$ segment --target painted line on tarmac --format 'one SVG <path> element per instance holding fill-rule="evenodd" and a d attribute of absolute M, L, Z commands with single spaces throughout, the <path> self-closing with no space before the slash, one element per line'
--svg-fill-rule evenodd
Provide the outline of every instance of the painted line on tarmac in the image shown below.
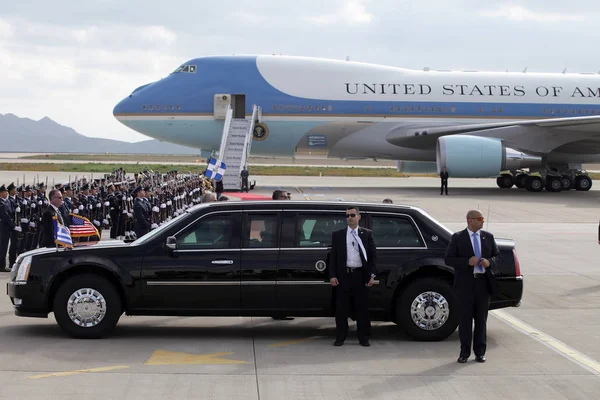
<path fill-rule="evenodd" d="M 95 368 L 78 370 L 52 373 L 40 375 L 29 376 L 28 379 L 39 379 L 53 377 L 68 376 L 83 373 L 103 372 L 116 370 L 130 368 L 130 366 L 120 365 L 122 366 L 111 366 Z"/>
<path fill-rule="evenodd" d="M 600 377 L 600 363 L 584 354 L 574 349 L 557 339 L 531 326 L 502 310 L 494 310 L 489 312 L 508 325 L 541 343 L 553 350 L 564 357 L 586 369 L 595 375 Z"/>
<path fill-rule="evenodd" d="M 298 344 L 310 341 L 318 338 L 322 338 L 322 336 L 312 336 L 314 337 L 310 337 L 301 339 L 287 341 L 275 343 L 268 346 L 269 347 L 282 347 L 284 346 Z"/>

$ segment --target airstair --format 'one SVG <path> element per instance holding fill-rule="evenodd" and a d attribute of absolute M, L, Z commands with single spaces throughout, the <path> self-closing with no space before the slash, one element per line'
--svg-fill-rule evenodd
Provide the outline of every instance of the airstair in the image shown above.
<path fill-rule="evenodd" d="M 259 117 L 261 110 L 259 106 L 254 105 L 252 119 L 233 118 L 233 109 L 228 105 L 219 153 L 219 160 L 225 163 L 226 167 L 223 179 L 223 186 L 224 190 L 232 190 L 239 191 L 241 188 L 241 179 L 240 174 L 247 162 L 249 156 L 252 143 L 252 139 L 255 123 Z"/>

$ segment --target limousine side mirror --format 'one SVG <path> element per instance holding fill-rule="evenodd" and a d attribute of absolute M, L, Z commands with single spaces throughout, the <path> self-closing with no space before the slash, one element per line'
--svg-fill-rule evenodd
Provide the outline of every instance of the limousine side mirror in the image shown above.
<path fill-rule="evenodd" d="M 166 240 L 166 247 L 169 249 L 174 250 L 177 248 L 176 241 L 176 237 L 172 236 L 168 236 Z"/>

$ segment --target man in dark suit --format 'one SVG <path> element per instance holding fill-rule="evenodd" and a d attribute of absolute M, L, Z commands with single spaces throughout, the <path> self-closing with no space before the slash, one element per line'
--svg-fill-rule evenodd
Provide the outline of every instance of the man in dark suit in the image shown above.
<path fill-rule="evenodd" d="M 448 179 L 449 175 L 445 167 L 443 167 L 441 173 L 440 172 L 441 184 L 441 191 L 440 195 L 443 195 L 444 191 L 444 187 L 445 189 L 445 194 L 448 195 Z"/>
<path fill-rule="evenodd" d="M 371 331 L 368 309 L 368 288 L 374 284 L 376 261 L 376 246 L 373 238 L 372 231 L 358 226 L 361 217 L 358 207 L 349 207 L 346 211 L 347 228 L 332 232 L 332 244 L 329 256 L 329 273 L 331 285 L 335 287 L 336 307 L 336 339 L 333 345 L 342 346 L 348 333 L 348 320 L 351 302 L 356 313 L 357 331 L 358 340 L 362 346 L 370 346 L 369 342 Z"/>
<path fill-rule="evenodd" d="M 473 341 L 473 351 L 478 362 L 485 362 L 486 342 L 486 324 L 491 296 L 498 294 L 499 287 L 492 273 L 499 260 L 499 249 L 492 234 L 482 230 L 484 219 L 482 213 L 477 210 L 470 210 L 467 214 L 467 228 L 459 232 L 453 234 L 445 254 L 445 260 L 446 264 L 453 267 L 455 275 L 454 286 L 459 300 L 460 308 L 459 334 L 461 346 L 458 362 L 465 363 L 471 355 L 471 341 Z M 473 318 L 475 322 L 474 333 L 472 329 Z"/>
<path fill-rule="evenodd" d="M 41 222 L 41 230 L 40 247 L 55 247 L 56 245 L 55 241 L 53 217 L 56 216 L 58 221 L 61 225 L 66 225 L 59 207 L 63 204 L 63 200 L 62 194 L 58 189 L 54 189 L 49 192 L 50 204 L 45 209 L 42 215 Z"/>

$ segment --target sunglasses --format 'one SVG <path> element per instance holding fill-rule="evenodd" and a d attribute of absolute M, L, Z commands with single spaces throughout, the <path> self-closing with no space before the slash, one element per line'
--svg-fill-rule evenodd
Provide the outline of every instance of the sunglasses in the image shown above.
<path fill-rule="evenodd" d="M 353 213 L 349 214 L 346 214 L 345 217 L 348 218 L 353 218 L 357 216 L 357 214 Z"/>
<path fill-rule="evenodd" d="M 484 220 L 484 218 L 482 217 L 479 217 L 475 218 L 468 218 L 472 220 L 478 220 L 476 221 L 483 222 Z"/>

